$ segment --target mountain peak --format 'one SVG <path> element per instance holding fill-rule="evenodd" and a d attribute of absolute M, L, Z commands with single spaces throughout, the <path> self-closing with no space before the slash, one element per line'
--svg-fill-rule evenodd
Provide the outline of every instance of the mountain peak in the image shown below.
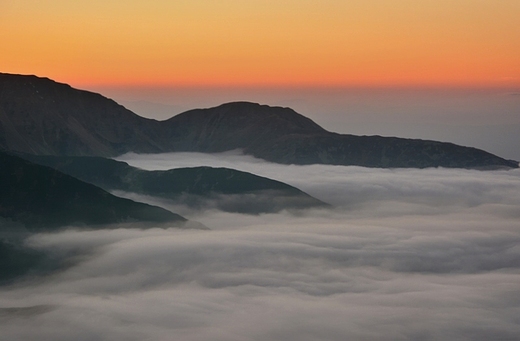
<path fill-rule="evenodd" d="M 248 102 L 231 102 L 212 108 L 191 110 L 175 116 L 165 122 L 170 138 L 176 149 L 190 151 L 217 152 L 235 149 L 244 149 L 251 145 L 265 141 L 278 139 L 284 136 L 328 133 L 324 129 L 310 119 L 289 108 L 275 107 Z"/>

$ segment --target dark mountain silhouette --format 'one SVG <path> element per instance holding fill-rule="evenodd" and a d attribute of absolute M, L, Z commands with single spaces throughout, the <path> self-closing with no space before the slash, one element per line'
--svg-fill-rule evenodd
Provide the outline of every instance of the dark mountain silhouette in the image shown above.
<path fill-rule="evenodd" d="M 0 146 L 8 150 L 44 155 L 89 155 L 112 156 L 131 151 L 146 153 L 152 153 L 164 151 L 162 143 L 158 141 L 156 133 L 160 126 L 158 121 L 142 118 L 113 101 L 95 93 L 73 89 L 68 85 L 55 82 L 46 78 L 5 74 L 0 74 Z"/>
<path fill-rule="evenodd" d="M 20 156 L 33 162 L 53 168 L 83 181 L 88 182 L 107 190 L 118 190 L 170 199 L 197 208 L 204 208 L 209 199 L 213 207 L 232 212 L 255 213 L 275 212 L 285 209 L 301 209 L 328 206 L 322 202 L 295 188 L 284 183 L 233 169 L 204 167 L 174 169 L 165 171 L 147 171 L 129 166 L 127 163 L 99 157 L 34 156 L 25 154 Z"/>
<path fill-rule="evenodd" d="M 439 167 L 458 168 L 518 168 L 518 161 L 506 160 L 484 151 L 475 148 L 458 146 L 454 144 L 425 140 L 375 136 L 360 136 L 332 133 L 325 130 L 309 119 L 288 108 L 273 107 L 245 102 L 235 102 L 208 109 L 198 109 L 179 114 L 164 122 L 167 126 L 168 138 L 175 151 L 216 152 L 237 149 L 241 149 L 247 154 L 273 162 L 285 164 L 326 164 L 389 168 L 407 167 L 414 168 Z"/>
<path fill-rule="evenodd" d="M 160 208 L 117 197 L 93 185 L 84 182 L 51 168 L 35 164 L 0 151 L 0 217 L 22 223 L 31 231 L 49 230 L 68 225 L 94 225 L 136 221 L 147 222 L 167 222 L 182 223 L 187 220 L 176 214 Z"/>
<path fill-rule="evenodd" d="M 164 122 L 169 138 L 176 150 L 211 152 L 221 152 L 238 148 L 253 152 L 261 146 L 267 144 L 271 145 L 273 142 L 288 136 L 311 136 L 329 133 L 314 122 L 289 108 L 273 107 L 246 102 L 235 102 L 208 109 L 197 109 L 188 111 L 175 116 Z"/>
<path fill-rule="evenodd" d="M 288 108 L 272 107 L 246 102 L 228 103 L 215 108 L 191 110 L 161 122 L 140 117 L 114 102 L 98 94 L 74 89 L 67 85 L 34 76 L 0 74 L 0 146 L 13 151 L 43 155 L 68 155 L 113 156 L 127 152 L 148 153 L 183 151 L 206 152 L 219 152 L 241 148 L 245 153 L 276 163 L 354 165 L 372 167 L 412 167 L 416 168 L 439 167 L 490 169 L 499 168 L 518 168 L 518 162 L 504 159 L 479 149 L 440 142 L 390 137 L 345 135 L 328 132 L 309 119 Z"/>

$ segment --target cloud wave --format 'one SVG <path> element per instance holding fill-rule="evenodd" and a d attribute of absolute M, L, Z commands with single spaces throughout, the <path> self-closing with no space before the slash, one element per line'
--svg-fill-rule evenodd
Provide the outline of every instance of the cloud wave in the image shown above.
<path fill-rule="evenodd" d="M 375 340 L 388 339 L 411 340 L 514 340 L 520 337 L 520 213 L 520 171 L 486 172 L 435 169 L 421 170 L 372 170 L 353 167 L 319 166 L 280 166 L 231 155 L 237 167 L 288 182 L 336 206 L 333 210 L 311 210 L 298 215 L 285 212 L 252 216 L 215 211 L 193 212 L 191 217 L 214 229 L 210 231 L 166 229 L 122 229 L 97 231 L 66 231 L 61 233 L 35 235 L 26 240 L 27 245 L 37 250 L 67 253 L 71 250 L 81 250 L 72 266 L 60 272 L 3 287 L 0 297 L 0 335 L 6 339 L 45 340 L 143 340 Z M 208 162 L 199 155 L 174 155 L 156 156 L 155 164 L 149 156 L 131 156 L 133 163 L 157 168 Z M 229 162 L 220 155 L 212 165 Z"/>

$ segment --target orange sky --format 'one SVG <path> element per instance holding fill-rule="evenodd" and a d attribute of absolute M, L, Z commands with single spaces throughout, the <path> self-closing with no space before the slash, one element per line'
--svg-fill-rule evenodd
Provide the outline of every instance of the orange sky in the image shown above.
<path fill-rule="evenodd" d="M 84 1 L 54 0 L 25 0 L 21 1 L 0 1 L 0 72 L 35 74 L 80 86 L 383 86 L 520 86 L 520 0 L 243 0 L 137 1 L 94 0 Z"/>

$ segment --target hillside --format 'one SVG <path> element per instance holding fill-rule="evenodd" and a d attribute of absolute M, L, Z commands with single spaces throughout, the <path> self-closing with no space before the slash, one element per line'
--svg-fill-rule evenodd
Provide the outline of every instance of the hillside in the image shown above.
<path fill-rule="evenodd" d="M 8 150 L 41 155 L 89 155 L 112 156 L 131 151 L 154 153 L 163 151 L 161 141 L 157 141 L 155 132 L 159 129 L 159 122 L 143 118 L 126 109 L 112 100 L 95 93 L 75 89 L 65 84 L 58 83 L 46 78 L 5 74 L 0 73 L 0 146 Z"/>
<path fill-rule="evenodd" d="M 175 151 L 218 152 L 236 149 L 243 149 L 244 153 L 276 163 L 289 164 L 317 164 L 350 165 L 384 168 L 420 168 L 435 167 L 489 169 L 502 168 L 518 168 L 518 162 L 503 159 L 492 154 L 475 148 L 459 146 L 451 143 L 414 139 L 374 136 L 360 136 L 332 133 L 325 130 L 309 119 L 288 108 L 273 107 L 245 102 L 227 103 L 214 108 L 193 110 L 177 115 L 164 123 L 168 126 L 169 138 Z"/>
<path fill-rule="evenodd" d="M 0 217 L 22 223 L 31 231 L 49 230 L 68 225 L 96 225 L 138 221 L 163 223 L 167 222 L 182 223 L 186 221 L 183 217 L 163 209 L 125 199 L 119 198 L 97 187 L 50 168 L 32 163 L 15 156 L 0 151 Z"/>
<path fill-rule="evenodd" d="M 97 157 L 67 157 L 22 155 L 23 157 L 33 162 L 53 168 L 77 178 L 83 181 L 88 182 L 107 190 L 117 190 L 165 198 L 195 208 L 205 208 L 210 202 L 212 207 L 231 212 L 256 213 L 276 212 L 285 209 L 299 209 L 328 206 L 322 202 L 295 188 L 284 183 L 245 172 L 224 168 L 199 167 L 174 169 L 163 171 L 146 171 L 132 167 L 123 162 Z"/>

